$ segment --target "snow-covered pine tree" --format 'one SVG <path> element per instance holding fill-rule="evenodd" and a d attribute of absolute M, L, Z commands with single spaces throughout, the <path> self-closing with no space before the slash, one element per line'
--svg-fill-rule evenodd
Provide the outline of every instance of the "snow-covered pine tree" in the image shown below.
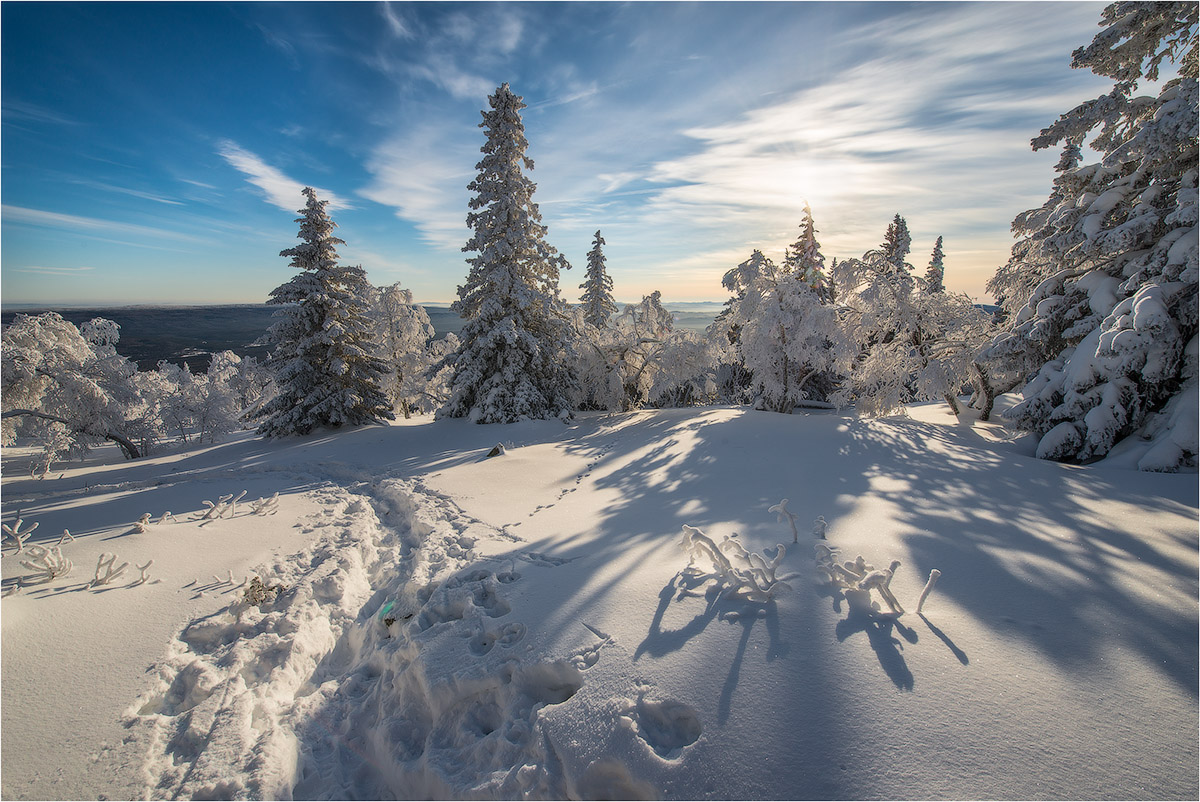
<path fill-rule="evenodd" d="M 885 233 L 885 240 L 881 247 L 881 252 L 884 263 L 891 266 L 894 271 L 907 274 L 911 273 L 911 266 L 906 263 L 906 259 L 911 250 L 911 237 L 905 220 L 898 212 Z"/>
<path fill-rule="evenodd" d="M 277 394 L 263 406 L 259 432 L 269 438 L 308 433 L 316 428 L 381 422 L 394 417 L 387 399 L 378 383 L 386 368 L 374 354 L 366 305 L 371 290 L 361 266 L 340 266 L 335 246 L 345 243 L 332 234 L 336 225 L 325 211 L 326 201 L 318 200 L 314 189 L 307 187 L 302 191 L 308 202 L 298 217 L 300 245 L 281 251 L 280 256 L 291 257 L 290 266 L 301 272 L 271 292 L 268 303 L 282 305 L 266 338 L 273 347 L 270 363 L 274 373 Z"/>
<path fill-rule="evenodd" d="M 439 416 L 468 417 L 479 424 L 570 416 L 576 383 L 568 367 L 571 342 L 569 316 L 558 292 L 559 268 L 570 266 L 545 239 L 547 230 L 532 195 L 537 186 L 524 173 L 535 165 L 525 152 L 528 145 L 520 112 L 526 106 L 505 82 L 488 100 L 492 110 L 481 112 L 487 137 L 476 177 L 467 187 L 474 192 L 466 224 L 475 232 L 462 250 L 477 254 L 467 260 L 470 270 L 453 309 L 466 320 L 458 350 L 443 363 L 453 366 L 449 401 L 438 411 Z"/>
<path fill-rule="evenodd" d="M 613 282 L 606 269 L 606 258 L 602 250 L 605 241 L 597 229 L 592 248 L 587 255 L 587 269 L 584 282 L 579 286 L 583 291 L 581 299 L 584 315 L 584 321 L 598 329 L 604 329 L 610 325 L 612 317 L 618 309 L 612 294 Z"/>
<path fill-rule="evenodd" d="M 735 347 L 743 365 L 751 372 L 764 408 L 779 412 L 789 412 L 803 399 L 827 400 L 813 381 L 819 377 L 840 376 L 850 369 L 855 352 L 843 334 L 835 307 L 823 302 L 818 289 L 809 282 L 816 265 L 802 257 L 797 258 L 791 269 L 781 269 L 756 249 L 749 259 L 726 273 L 722 284 L 735 295 L 727 320 L 728 324 L 738 326 L 739 332 Z M 813 249 L 807 249 L 808 259 L 812 259 Z"/>
<path fill-rule="evenodd" d="M 925 276 L 925 287 L 927 292 L 934 293 L 944 292 L 943 236 L 939 236 L 935 244 Z"/>
<path fill-rule="evenodd" d="M 1039 436 L 1038 457 L 1081 462 L 1105 456 L 1118 441 L 1136 432 L 1155 441 L 1139 463 L 1144 470 L 1172 470 L 1197 463 L 1197 4 L 1116 2 L 1102 12 L 1104 28 L 1089 45 L 1073 52 L 1072 65 L 1115 80 L 1112 92 L 1073 108 L 1031 142 L 1034 148 L 1063 147 L 1052 192 L 1045 205 L 1017 216 L 1012 228 L 1019 237 L 1008 264 L 995 274 L 988 289 L 1005 300 L 1009 325 L 984 354 L 992 370 L 1025 379 L 1022 402 L 1004 413 L 1007 419 Z M 1163 65 L 1176 64 L 1177 76 L 1165 81 L 1155 97 L 1134 95 L 1141 80 L 1158 81 Z M 1081 165 L 1085 144 L 1104 155 L 1099 162 Z"/>
<path fill-rule="evenodd" d="M 801 233 L 799 239 L 785 250 L 784 266 L 812 288 L 816 292 L 822 303 L 830 304 L 835 301 L 834 287 L 825 269 L 825 261 L 816 237 L 816 231 L 810 207 L 806 201 L 803 210 L 803 218 L 800 225 Z"/>

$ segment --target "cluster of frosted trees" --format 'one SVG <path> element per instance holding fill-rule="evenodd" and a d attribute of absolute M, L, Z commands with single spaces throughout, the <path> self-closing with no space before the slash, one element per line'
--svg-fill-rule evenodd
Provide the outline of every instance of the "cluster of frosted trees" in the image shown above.
<path fill-rule="evenodd" d="M 169 365 L 142 376 L 115 353 L 116 327 L 104 320 L 77 329 L 53 315 L 20 319 L 4 332 L 4 443 L 20 432 L 38 434 L 52 456 L 107 438 L 133 457 L 162 436 L 207 439 L 253 420 L 270 437 L 429 412 L 484 423 L 570 417 L 574 411 L 739 402 L 784 413 L 801 404 L 854 407 L 863 414 L 887 415 L 914 401 L 942 398 L 957 415 L 964 394 L 986 419 L 998 394 L 1019 390 L 1022 399 L 1004 414 L 1017 426 L 1039 435 L 1038 456 L 1075 462 L 1099 458 L 1133 433 L 1153 442 L 1140 467 L 1162 471 L 1195 464 L 1197 451 L 1197 8 L 1194 3 L 1118 3 L 1104 10 L 1105 27 L 1089 46 L 1075 51 L 1073 65 L 1114 79 L 1113 91 L 1065 114 L 1033 141 L 1034 148 L 1063 147 L 1053 192 L 1043 207 L 1020 214 L 1012 225 L 1020 240 L 988 286 L 1003 306 L 999 321 L 945 288 L 942 238 L 936 239 L 922 275 L 909 262 L 912 245 L 905 220 L 897 213 L 878 248 L 826 266 L 809 207 L 802 210 L 799 236 L 777 264 L 758 250 L 723 276 L 731 300 L 705 334 L 675 329 L 658 291 L 619 311 L 597 230 L 577 305 L 563 300 L 558 281 L 568 262 L 550 245 L 534 195 L 520 98 L 505 83 L 490 97 L 480 125 L 486 135 L 469 206 L 468 274 L 453 308 L 466 321 L 460 335 L 434 341 L 428 317 L 401 286 L 373 288 L 362 269 L 338 264 L 333 222 L 312 189 L 305 189 L 298 245 L 283 252 L 298 273 L 270 295 L 281 308 L 267 338 L 273 350 L 266 367 L 221 354 L 203 377 Z M 1161 83 L 1155 97 L 1135 95 L 1141 80 Z M 1101 160 L 1084 164 L 1085 147 Z"/>

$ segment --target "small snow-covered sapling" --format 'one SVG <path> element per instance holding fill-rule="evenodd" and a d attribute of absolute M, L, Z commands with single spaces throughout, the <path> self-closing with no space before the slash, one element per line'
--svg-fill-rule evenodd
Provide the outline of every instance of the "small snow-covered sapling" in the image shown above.
<path fill-rule="evenodd" d="M 904 610 L 890 589 L 890 583 L 897 568 L 902 564 L 897 560 L 893 560 L 888 569 L 882 570 L 873 570 L 866 574 L 858 584 L 858 590 L 866 591 L 875 590 L 888 605 L 893 613 L 903 614 Z"/>
<path fill-rule="evenodd" d="M 38 545 L 29 545 L 30 559 L 21 561 L 22 566 L 37 572 L 32 578 L 32 583 L 27 578 L 21 581 L 27 584 L 38 584 L 51 581 L 70 572 L 73 567 L 72 562 L 63 556 L 59 547 L 46 548 Z"/>
<path fill-rule="evenodd" d="M 134 584 L 145 584 L 149 579 L 149 569 L 153 564 L 155 560 L 151 559 L 144 565 L 136 566 L 141 573 L 139 580 Z"/>
<path fill-rule="evenodd" d="M 73 541 L 76 539 L 69 531 L 70 530 L 64 528 L 63 532 L 60 539 L 56 545 L 60 546 L 68 540 Z"/>
<path fill-rule="evenodd" d="M 129 562 L 124 562 L 118 567 L 114 568 L 116 557 L 115 553 L 103 553 L 99 556 L 94 579 L 89 586 L 93 587 L 107 584 L 122 574 L 128 568 Z M 102 577 L 101 571 L 105 572 Z"/>
<path fill-rule="evenodd" d="M 798 543 L 798 531 L 795 522 L 798 515 L 788 510 L 787 505 L 789 500 L 785 498 L 776 505 L 771 506 L 768 511 L 777 513 L 778 522 L 782 523 L 786 521 L 790 526 L 793 536 L 793 543 Z"/>
<path fill-rule="evenodd" d="M 23 552 L 25 542 L 31 533 L 37 529 L 39 523 L 35 522 L 30 525 L 28 529 L 22 530 L 23 518 L 18 518 L 14 524 L 2 524 L 3 532 L 11 537 L 17 544 L 16 552 L 19 553 Z"/>
<path fill-rule="evenodd" d="M 814 521 L 812 531 L 814 536 L 822 540 L 826 539 L 827 523 L 823 516 L 818 516 Z"/>
<path fill-rule="evenodd" d="M 156 523 L 158 524 L 163 524 L 169 519 L 173 522 L 177 522 L 177 520 L 169 510 L 166 510 Z"/>
<path fill-rule="evenodd" d="M 133 524 L 135 533 L 142 533 L 146 532 L 152 517 L 150 513 L 145 513 Z"/>
<path fill-rule="evenodd" d="M 233 497 L 229 503 L 230 513 L 229 518 L 235 517 L 237 504 L 248 492 L 244 490 L 235 497 Z"/>
<path fill-rule="evenodd" d="M 935 585 L 941 574 L 940 569 L 931 569 L 928 580 L 919 597 L 916 609 L 919 616 L 922 612 L 923 604 Z"/>

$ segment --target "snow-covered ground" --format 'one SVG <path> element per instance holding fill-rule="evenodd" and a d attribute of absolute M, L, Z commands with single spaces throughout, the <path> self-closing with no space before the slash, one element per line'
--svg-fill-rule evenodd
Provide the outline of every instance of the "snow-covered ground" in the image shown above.
<path fill-rule="evenodd" d="M 27 543 L 53 546 L 66 528 L 77 538 L 60 549 L 75 567 L 67 576 L 22 588 L 2 601 L 2 797 L 7 798 L 759 798 L 1197 798 L 1198 792 L 1197 476 L 1139 474 L 1119 461 L 1077 468 L 1032 459 L 1032 441 L 929 405 L 912 408 L 912 417 L 871 421 L 818 410 L 789 416 L 731 408 L 668 410 L 491 426 L 427 419 L 269 443 L 245 434 L 220 445 L 126 463 L 107 449 L 42 481 L 28 479 L 19 447 L 3 452 L 3 521 L 40 524 Z M 680 544 L 683 525 L 696 526 L 717 543 L 732 534 L 752 553 L 787 548 L 776 575 L 788 585 L 765 602 L 717 597 L 711 564 L 690 562 Z M 890 586 L 908 613 L 897 618 L 856 613 L 815 569 L 812 522 L 821 515 L 843 559 L 900 565 Z M 102 552 L 131 565 L 108 585 L 87 588 Z M 2 564 L 5 591 L 32 573 L 7 539 Z M 274 602 L 240 603 L 254 575 L 283 588 Z M 234 514 L 204 521 L 205 502 L 246 490 Z M 785 497 L 798 517 L 799 539 L 768 509 Z M 919 617 L 915 603 L 934 567 L 943 573 Z M 280 494 L 274 514 L 254 514 L 250 502 Z M 134 520 L 175 515 L 137 534 Z"/>

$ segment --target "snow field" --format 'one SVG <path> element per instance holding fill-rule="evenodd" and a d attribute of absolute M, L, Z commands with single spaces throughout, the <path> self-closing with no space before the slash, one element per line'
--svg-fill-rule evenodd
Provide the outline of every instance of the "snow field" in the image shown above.
<path fill-rule="evenodd" d="M 1036 462 L 1031 441 L 930 405 L 910 408 L 911 418 L 865 421 L 830 412 L 785 416 L 733 408 L 658 411 L 490 426 L 428 419 L 268 444 L 250 437 L 175 457 L 68 469 L 63 478 L 34 482 L 5 464 L 5 521 L 16 503 L 41 537 L 71 523 L 82 539 L 63 549 L 78 564 L 71 577 L 4 599 L 4 797 L 80 797 L 477 798 L 1189 798 L 1197 792 L 1196 486 L 1194 478 Z M 761 556 L 786 543 L 776 576 L 790 587 L 765 598 L 722 597 L 717 566 L 690 558 L 681 545 L 684 524 Z M 859 613 L 818 571 L 811 532 L 818 514 L 842 560 L 899 565 L 889 586 L 908 613 L 897 618 Z M 160 584 L 78 592 L 101 550 L 162 569 Z M 280 491 L 278 514 L 192 521 L 201 502 L 245 487 L 248 499 Z M 287 589 L 260 607 L 234 603 L 247 590 L 222 581 L 230 569 Z M 129 522 L 169 507 L 181 521 L 135 535 Z M 772 508 L 784 497 L 797 517 L 800 543 Z M 918 617 L 915 606 L 933 567 L 943 574 Z M 22 572 L 5 547 L 5 585 Z"/>

